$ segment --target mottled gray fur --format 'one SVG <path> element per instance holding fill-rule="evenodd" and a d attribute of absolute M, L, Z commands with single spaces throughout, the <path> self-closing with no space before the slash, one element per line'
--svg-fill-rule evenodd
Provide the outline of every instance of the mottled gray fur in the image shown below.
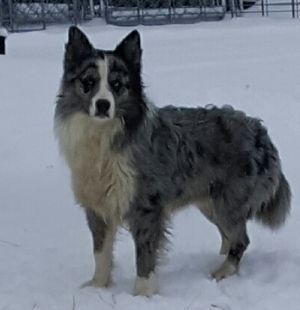
<path fill-rule="evenodd" d="M 102 51 L 94 49 L 84 35 L 77 28 L 71 27 L 65 58 L 65 68 L 60 97 L 57 103 L 56 114 L 56 122 L 63 123 L 75 113 L 87 114 L 90 101 L 98 86 L 86 97 L 76 95 L 76 88 L 80 87 L 80 71 L 90 64 L 96 68 L 96 60 L 106 57 L 110 64 L 109 70 L 116 71 L 125 90 L 118 93 L 111 87 L 116 105 L 115 119 L 121 119 L 122 127 L 114 136 L 110 151 L 126 157 L 134 173 L 135 182 L 130 197 L 129 206 L 122 220 L 127 220 L 136 245 L 137 278 L 147 279 L 154 273 L 158 253 L 165 237 L 166 223 L 172 211 L 194 203 L 206 217 L 218 227 L 223 240 L 222 253 L 227 255 L 226 262 L 212 275 L 218 280 L 235 272 L 241 258 L 249 243 L 246 228 L 246 224 L 249 219 L 256 219 L 272 228 L 277 228 L 283 224 L 289 212 L 291 195 L 289 186 L 282 172 L 278 152 L 269 137 L 266 129 L 260 120 L 246 116 L 243 112 L 237 111 L 230 107 L 181 108 L 170 106 L 158 108 L 148 101 L 144 94 L 141 76 L 141 51 L 139 34 L 135 31 L 125 38 L 114 51 Z M 87 210 L 88 222 L 94 237 L 94 251 L 100 251 L 105 235 L 106 226 L 115 221 L 112 217 L 105 221 L 101 219 L 101 213 L 96 209 L 79 201 Z M 147 288 L 136 288 L 137 294 L 151 295 L 155 290 Z M 96 77 L 96 83 L 102 77 Z"/>
<path fill-rule="evenodd" d="M 151 234 L 155 247 L 163 232 L 164 225 L 162 216 L 165 206 L 176 207 L 192 203 L 197 204 L 211 202 L 211 212 L 208 218 L 216 224 L 219 229 L 230 242 L 232 251 L 230 258 L 239 261 L 241 253 L 236 254 L 236 248 L 244 250 L 249 242 L 246 231 L 246 223 L 248 219 L 257 218 L 272 228 L 277 228 L 284 222 L 290 207 L 290 193 L 288 184 L 281 171 L 280 160 L 276 149 L 270 140 L 265 129 L 259 120 L 247 117 L 244 113 L 236 111 L 229 107 L 219 108 L 214 107 L 206 108 L 187 108 L 165 107 L 156 111 L 155 115 L 150 121 L 146 121 L 143 129 L 139 131 L 131 148 L 133 159 L 139 173 L 137 200 L 133 205 L 129 218 L 133 228 L 133 232 L 142 243 L 146 242 Z M 150 266 L 143 265 L 146 271 L 141 275 L 146 275 L 149 268 L 153 268 L 153 262 L 143 258 L 143 262 L 148 262 Z"/>

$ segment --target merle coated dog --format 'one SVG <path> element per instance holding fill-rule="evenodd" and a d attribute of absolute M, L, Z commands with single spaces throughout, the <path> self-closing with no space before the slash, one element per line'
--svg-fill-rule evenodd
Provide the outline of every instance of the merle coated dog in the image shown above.
<path fill-rule="evenodd" d="M 63 76 L 55 114 L 55 129 L 61 151 L 71 171 L 72 186 L 76 200 L 86 211 L 87 221 L 93 237 L 95 260 L 95 276 L 86 285 L 108 286 L 111 282 L 112 252 L 114 238 L 118 225 L 127 222 L 135 242 L 137 274 L 134 293 L 149 296 L 156 292 L 155 269 L 158 255 L 165 239 L 167 221 L 172 212 L 184 206 L 195 205 L 218 228 L 222 239 L 221 253 L 227 256 L 225 261 L 212 275 L 216 281 L 236 273 L 241 258 L 249 243 L 246 227 L 247 220 L 256 219 L 274 229 L 283 224 L 289 212 L 291 195 L 288 183 L 282 171 L 278 152 L 269 137 L 266 129 L 260 121 L 230 107 L 181 108 L 170 106 L 159 108 L 150 102 L 145 95 L 141 74 L 141 59 L 142 53 L 139 33 L 134 31 L 121 41 L 114 50 L 108 51 L 94 48 L 85 35 L 76 27 L 71 27 L 65 53 Z"/>

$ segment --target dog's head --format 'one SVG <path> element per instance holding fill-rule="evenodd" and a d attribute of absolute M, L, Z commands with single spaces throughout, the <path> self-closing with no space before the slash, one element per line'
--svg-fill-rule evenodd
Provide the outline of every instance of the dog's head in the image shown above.
<path fill-rule="evenodd" d="M 60 98 L 57 107 L 60 116 L 65 117 L 77 112 L 83 113 L 100 122 L 106 122 L 120 117 L 128 128 L 136 127 L 143 116 L 146 108 L 143 98 L 143 90 L 141 76 L 141 58 L 142 52 L 140 44 L 140 35 L 136 30 L 132 32 L 120 42 L 114 50 L 109 51 L 101 50 L 94 48 L 85 35 L 79 28 L 73 26 L 69 28 L 68 41 L 66 45 L 64 61 L 64 71 Z"/>

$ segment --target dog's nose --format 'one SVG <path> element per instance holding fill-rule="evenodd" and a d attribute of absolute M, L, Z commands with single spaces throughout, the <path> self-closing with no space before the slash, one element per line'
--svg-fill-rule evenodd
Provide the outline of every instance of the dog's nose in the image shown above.
<path fill-rule="evenodd" d="M 110 107 L 110 102 L 108 100 L 104 99 L 98 99 L 96 102 L 96 116 L 104 116 L 108 117 L 109 116 L 108 112 Z"/>

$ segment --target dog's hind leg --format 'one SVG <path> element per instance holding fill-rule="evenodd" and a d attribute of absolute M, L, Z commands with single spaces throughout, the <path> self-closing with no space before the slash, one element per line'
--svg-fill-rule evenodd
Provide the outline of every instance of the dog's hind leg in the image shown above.
<path fill-rule="evenodd" d="M 244 252 L 249 244 L 249 239 L 246 230 L 246 223 L 241 223 L 229 230 L 225 232 L 229 240 L 229 250 L 226 258 L 222 265 L 218 269 L 212 273 L 212 277 L 218 281 L 234 274 L 238 271 L 239 264 Z"/>
<path fill-rule="evenodd" d="M 86 214 L 88 225 L 91 231 L 93 240 L 93 244 L 95 263 L 95 272 L 93 278 L 89 281 L 83 284 L 82 287 L 90 286 L 105 287 L 109 286 L 111 283 L 112 256 L 113 247 L 113 243 L 117 227 L 117 226 L 110 222 L 107 223 L 99 216 L 92 210 L 86 208 Z"/>
<path fill-rule="evenodd" d="M 221 247 L 219 253 L 221 255 L 227 255 L 229 251 L 230 247 L 230 243 L 228 238 L 221 229 L 217 226 L 221 236 Z"/>
<path fill-rule="evenodd" d="M 219 253 L 222 255 L 227 255 L 229 250 L 230 244 L 228 238 L 222 230 L 218 225 L 214 219 L 213 201 L 209 200 L 202 200 L 204 201 L 200 201 L 197 205 L 197 207 L 202 213 L 209 221 L 217 226 L 219 233 L 220 231 L 221 241 L 221 247 Z"/>
<path fill-rule="evenodd" d="M 137 275 L 135 283 L 134 292 L 135 295 L 143 295 L 149 297 L 158 292 L 158 289 L 156 281 L 155 270 L 158 253 L 161 246 L 164 240 L 164 234 L 165 230 L 164 225 L 164 215 L 162 209 L 159 205 L 153 205 L 156 200 L 155 196 L 149 198 L 152 200 L 152 204 L 138 206 L 133 211 L 130 217 L 130 228 L 135 242 Z"/>

